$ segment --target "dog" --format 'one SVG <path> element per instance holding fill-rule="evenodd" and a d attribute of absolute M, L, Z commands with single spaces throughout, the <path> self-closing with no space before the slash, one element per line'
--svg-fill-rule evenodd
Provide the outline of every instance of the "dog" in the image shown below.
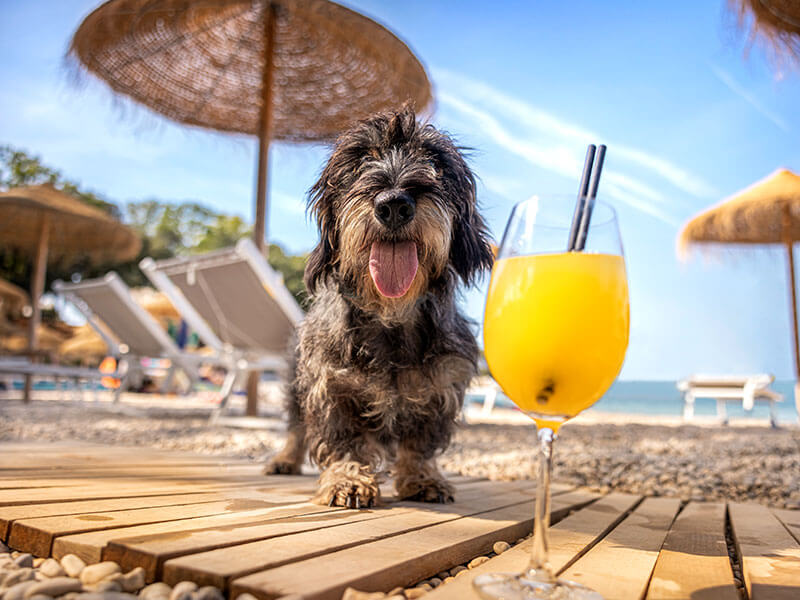
<path fill-rule="evenodd" d="M 413 108 L 405 106 L 398 111 L 378 114 L 360 122 L 338 138 L 326 166 L 309 193 L 309 211 L 319 227 L 320 241 L 310 254 L 303 276 L 312 301 L 306 317 L 298 329 L 292 362 L 288 398 L 288 437 L 285 448 L 265 467 L 266 474 L 299 473 L 306 453 L 322 469 L 315 503 L 359 509 L 379 503 L 382 467 L 393 461 L 395 489 L 399 498 L 430 502 L 453 502 L 455 491 L 438 469 L 434 457 L 448 446 L 462 404 L 466 388 L 476 372 L 478 349 L 470 321 L 460 314 L 455 304 L 459 282 L 469 285 L 494 262 L 487 227 L 477 207 L 475 178 L 455 142 L 432 125 L 418 122 Z"/>

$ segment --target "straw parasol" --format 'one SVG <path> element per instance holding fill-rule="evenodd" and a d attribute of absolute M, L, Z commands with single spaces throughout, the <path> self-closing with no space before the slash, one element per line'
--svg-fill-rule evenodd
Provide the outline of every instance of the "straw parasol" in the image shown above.
<path fill-rule="evenodd" d="M 750 38 L 760 37 L 770 44 L 778 54 L 793 57 L 800 61 L 800 4 L 795 0 L 729 0 L 729 4 L 738 15 L 741 26 L 751 25 Z"/>
<path fill-rule="evenodd" d="M 226 132 L 258 136 L 259 146 L 256 183 L 254 241 L 262 253 L 265 247 L 269 143 L 272 139 L 290 141 L 330 141 L 355 121 L 381 110 L 394 108 L 408 101 L 421 111 L 432 102 L 431 86 L 424 68 L 407 45 L 380 24 L 352 10 L 325 0 L 109 0 L 87 16 L 73 36 L 69 52 L 86 70 L 106 82 L 113 91 L 180 123 Z M 248 385 L 248 414 L 255 414 L 257 374 L 251 375 Z"/>
<path fill-rule="evenodd" d="M 260 146 L 258 166 L 255 238 L 258 248 L 264 248 L 267 158 L 270 140 L 305 141 L 329 141 L 355 120 L 410 100 L 421 110 L 433 99 L 426 71 L 408 47 L 385 27 L 358 13 L 327 0 L 203 0 L 109 0 L 87 16 L 74 35 L 69 51 L 86 70 L 106 82 L 111 89 L 179 123 L 220 131 L 258 136 Z"/>
<path fill-rule="evenodd" d="M 79 359 L 83 362 L 88 361 L 98 361 L 107 355 L 109 350 L 107 344 L 99 334 L 89 325 L 85 324 L 79 328 L 73 336 L 59 345 L 58 352 L 61 356 L 72 359 Z"/>
<path fill-rule="evenodd" d="M 35 257 L 31 291 L 32 314 L 29 324 L 29 351 L 37 350 L 37 334 L 40 322 L 39 299 L 44 290 L 46 263 L 62 258 L 83 257 L 95 263 L 110 260 L 126 260 L 134 258 L 141 248 L 141 241 L 136 233 L 104 212 L 58 190 L 50 184 L 14 188 L 0 194 L 0 247 L 16 248 Z M 30 394 L 26 384 L 26 397 Z"/>
<path fill-rule="evenodd" d="M 21 312 L 23 306 L 30 304 L 29 296 L 23 289 L 5 280 L 0 278 L 0 317 L 9 314 Z"/>
<path fill-rule="evenodd" d="M 800 238 L 800 176 L 786 169 L 779 169 L 767 177 L 690 220 L 683 228 L 679 235 L 679 251 L 685 257 L 690 245 L 713 243 L 754 245 L 759 244 L 778 244 L 784 246 L 787 251 L 790 292 L 790 307 L 793 330 L 794 363 L 796 380 L 800 382 L 800 343 L 798 335 L 797 303 L 793 246 Z M 800 414 L 800 389 L 795 385 L 795 400 Z"/>

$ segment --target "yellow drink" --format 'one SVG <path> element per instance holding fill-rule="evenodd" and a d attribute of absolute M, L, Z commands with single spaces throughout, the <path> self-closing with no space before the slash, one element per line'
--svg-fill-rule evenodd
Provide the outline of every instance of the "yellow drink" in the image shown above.
<path fill-rule="evenodd" d="M 629 326 L 629 305 L 626 273 L 623 257 L 617 255 L 571 252 L 556 254 L 540 254 L 499 259 L 493 268 L 484 319 L 484 341 L 486 358 L 492 374 L 507 395 L 525 412 L 534 418 L 538 425 L 557 429 L 566 419 L 574 416 L 594 403 L 606 392 L 620 371 L 628 344 Z"/>

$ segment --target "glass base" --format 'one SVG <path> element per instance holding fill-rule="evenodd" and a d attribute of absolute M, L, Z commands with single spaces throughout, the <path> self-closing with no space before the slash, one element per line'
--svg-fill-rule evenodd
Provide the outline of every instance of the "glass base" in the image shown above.
<path fill-rule="evenodd" d="M 604 600 L 600 594 L 580 584 L 564 580 L 559 580 L 548 582 L 537 581 L 526 576 L 528 574 L 505 574 L 501 573 L 480 575 L 473 580 L 473 587 L 483 600 Z"/>

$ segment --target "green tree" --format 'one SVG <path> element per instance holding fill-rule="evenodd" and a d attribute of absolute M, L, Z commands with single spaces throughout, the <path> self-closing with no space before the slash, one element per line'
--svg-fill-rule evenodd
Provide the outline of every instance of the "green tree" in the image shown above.
<path fill-rule="evenodd" d="M 40 158 L 9 146 L 0 146 L 0 189 L 48 183 L 86 203 L 98 207 L 124 222 L 140 234 L 142 241 L 142 250 L 132 261 L 91 265 L 84 259 L 48 265 L 47 289 L 55 279 L 88 278 L 101 276 L 111 270 L 116 271 L 131 287 L 146 286 L 150 283 L 137 266 L 145 256 L 157 260 L 183 255 L 202 253 L 234 245 L 238 240 L 252 235 L 252 228 L 239 216 L 223 214 L 196 202 L 168 203 L 154 198 L 127 204 L 123 211 L 115 204 L 79 187 L 76 183 L 64 178 L 60 172 L 44 164 Z M 280 246 L 271 243 L 267 258 L 274 268 L 282 273 L 286 286 L 302 306 L 306 300 L 306 293 L 302 275 L 308 255 L 288 256 Z M 31 257 L 13 249 L 0 250 L 0 276 L 27 289 L 30 285 L 31 269 Z"/>

